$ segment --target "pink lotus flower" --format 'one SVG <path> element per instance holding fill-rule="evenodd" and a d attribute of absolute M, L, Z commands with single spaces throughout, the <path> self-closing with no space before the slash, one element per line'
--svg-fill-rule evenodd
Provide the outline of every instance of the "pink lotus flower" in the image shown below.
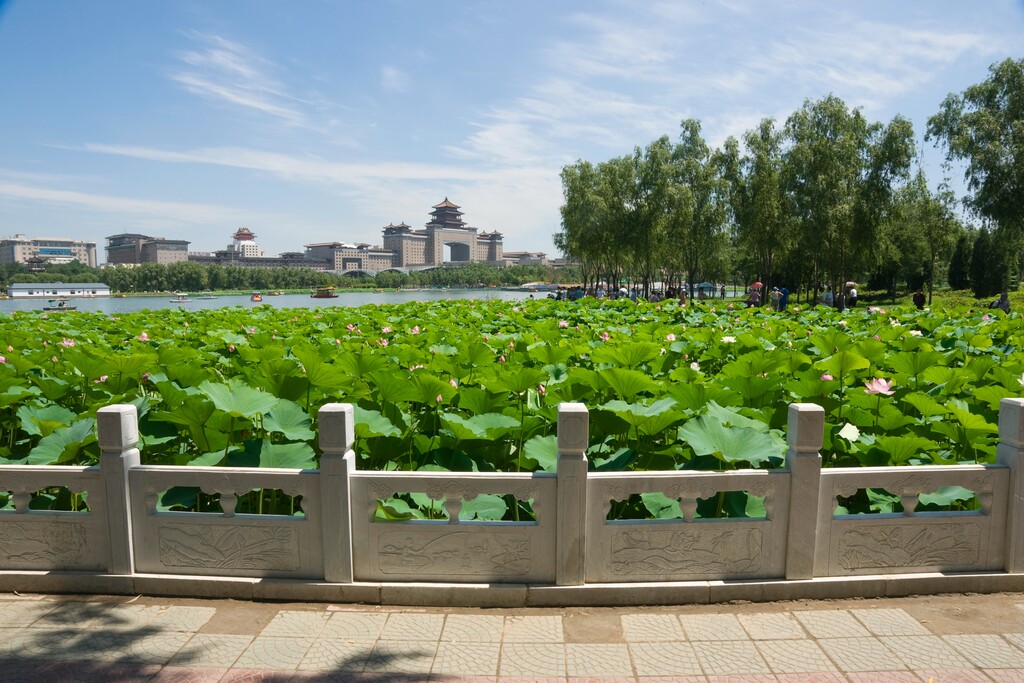
<path fill-rule="evenodd" d="M 356 326 L 353 324 L 351 323 L 346 326 L 346 328 L 349 332 L 356 330 Z"/>
<path fill-rule="evenodd" d="M 7 362 L 7 358 L 1 355 L 0 356 L 0 364 L 6 364 Z"/>
<path fill-rule="evenodd" d="M 14 350 L 13 346 L 12 345 L 8 345 L 7 350 L 9 352 L 13 352 Z"/>
<path fill-rule="evenodd" d="M 414 365 L 410 366 L 409 370 L 411 371 L 415 371 L 415 370 L 424 368 L 425 367 L 421 364 L 416 364 L 418 365 Z"/>
<path fill-rule="evenodd" d="M 512 308 L 513 312 L 519 312 L 520 310 L 520 308 L 516 306 L 515 306 Z"/>
<path fill-rule="evenodd" d="M 835 377 L 828 373 L 823 373 L 825 374 L 822 374 L 820 379 L 823 381 L 833 381 Z"/>
<path fill-rule="evenodd" d="M 94 381 L 95 384 L 103 383 L 108 379 L 108 375 L 103 375 Z"/>
<path fill-rule="evenodd" d="M 64 338 L 61 342 L 62 347 L 69 348 L 77 346 L 74 340 L 68 338 Z"/>
<path fill-rule="evenodd" d="M 506 361 L 506 359 L 504 355 L 500 355 L 498 360 L 500 364 L 501 363 L 505 363 Z"/>
<path fill-rule="evenodd" d="M 420 334 L 420 330 L 419 326 L 415 326 L 410 330 L 411 334 L 416 335 Z"/>
<path fill-rule="evenodd" d="M 443 402 L 443 398 L 441 394 L 438 394 L 435 399 L 436 403 L 438 403 L 439 404 Z"/>
<path fill-rule="evenodd" d="M 610 338 L 610 334 L 606 331 L 600 335 L 601 340 L 604 341 L 608 341 Z"/>
<path fill-rule="evenodd" d="M 235 352 L 236 348 L 234 344 L 229 344 L 228 348 L 229 352 Z"/>
<path fill-rule="evenodd" d="M 388 334 L 392 332 L 392 327 L 388 326 L 386 326 L 381 329 L 382 334 Z"/>
<path fill-rule="evenodd" d="M 379 338 L 376 342 L 376 344 L 382 347 L 386 347 L 389 345 L 389 341 L 387 339 L 383 338 Z"/>
<path fill-rule="evenodd" d="M 515 344 L 513 340 L 510 340 L 508 346 L 509 349 L 513 349 L 515 348 Z"/>
<path fill-rule="evenodd" d="M 341 342 L 341 340 L 337 338 L 335 338 L 334 343 L 336 346 L 340 346 Z"/>
<path fill-rule="evenodd" d="M 875 395 L 879 394 L 890 395 L 894 393 L 892 389 L 892 382 L 879 378 L 874 378 L 869 382 L 865 381 L 864 383 L 866 387 L 865 393 Z"/>
<path fill-rule="evenodd" d="M 56 355 L 52 355 L 50 361 L 55 364 L 58 362 L 58 358 Z"/>
<path fill-rule="evenodd" d="M 139 341 L 146 342 L 150 341 L 150 339 L 146 331 L 141 332 L 137 337 Z"/>
<path fill-rule="evenodd" d="M 569 325 L 568 321 L 564 320 L 559 320 L 558 325 L 558 327 L 562 328 L 566 328 L 570 326 Z"/>
<path fill-rule="evenodd" d="M 542 396 L 546 395 L 546 389 L 545 385 L 541 384 L 539 384 L 537 388 L 537 390 L 538 394 Z"/>
<path fill-rule="evenodd" d="M 454 378 L 449 380 L 449 384 L 454 388 L 457 388 L 458 385 L 456 380 Z"/>
<path fill-rule="evenodd" d="M 672 333 L 670 333 L 666 335 L 666 340 L 670 342 L 672 342 L 676 340 L 676 335 Z"/>

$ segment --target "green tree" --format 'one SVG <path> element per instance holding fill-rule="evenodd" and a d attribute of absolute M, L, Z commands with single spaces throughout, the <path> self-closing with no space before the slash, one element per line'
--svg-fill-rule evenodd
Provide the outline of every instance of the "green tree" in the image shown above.
<path fill-rule="evenodd" d="M 950 261 L 948 272 L 948 283 L 950 288 L 954 290 L 962 290 L 971 288 L 972 240 L 969 231 L 962 230 L 956 240 L 955 246 Z"/>
<path fill-rule="evenodd" d="M 1010 250 L 1024 239 L 1024 123 L 1024 59 L 1008 59 L 989 67 L 989 77 L 981 83 L 969 87 L 961 93 L 948 95 L 937 114 L 930 118 L 926 138 L 945 144 L 947 159 L 966 161 L 965 177 L 968 188 L 973 194 L 967 201 L 978 214 L 992 221 L 1000 234 L 1000 239 Z"/>

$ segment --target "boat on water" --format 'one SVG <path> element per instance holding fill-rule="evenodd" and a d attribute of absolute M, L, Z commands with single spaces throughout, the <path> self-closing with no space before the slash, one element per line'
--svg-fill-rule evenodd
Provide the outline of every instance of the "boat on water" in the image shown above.
<path fill-rule="evenodd" d="M 251 296 L 250 297 L 250 301 L 253 302 L 262 302 L 263 298 L 262 294 L 259 292 L 253 292 Z"/>
<path fill-rule="evenodd" d="M 48 301 L 49 306 L 44 306 L 42 310 L 47 311 L 61 311 L 76 310 L 78 306 L 69 305 L 68 300 L 64 299 L 56 300 L 52 299 Z"/>
<path fill-rule="evenodd" d="M 202 300 L 213 300 L 219 298 L 210 291 L 202 291 L 194 298 Z"/>
<path fill-rule="evenodd" d="M 320 299 L 325 298 L 338 298 L 338 294 L 335 292 L 335 288 L 332 286 L 317 286 L 311 293 L 311 298 L 316 298 Z"/>
<path fill-rule="evenodd" d="M 182 293 L 176 293 L 175 298 L 168 300 L 172 303 L 190 303 L 193 301 L 188 294 Z"/>
<path fill-rule="evenodd" d="M 284 292 L 279 290 L 273 290 L 267 292 L 267 296 L 280 296 L 284 294 Z"/>

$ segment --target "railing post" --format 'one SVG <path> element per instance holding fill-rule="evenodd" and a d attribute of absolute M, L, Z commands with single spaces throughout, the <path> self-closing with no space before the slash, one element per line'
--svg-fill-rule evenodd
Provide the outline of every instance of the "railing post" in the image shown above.
<path fill-rule="evenodd" d="M 130 489 L 128 477 L 129 468 L 140 465 L 140 454 L 137 448 L 138 440 L 137 408 L 133 405 L 113 405 L 100 408 L 96 413 L 97 439 L 101 452 L 99 462 L 104 494 L 104 505 L 109 539 L 108 562 L 108 572 L 117 575 L 131 575 L 134 570 Z"/>
<path fill-rule="evenodd" d="M 1000 403 L 998 427 L 1000 441 L 997 447 L 997 463 L 1006 466 L 1009 470 L 1008 503 L 1006 510 L 1006 533 L 1004 570 L 1010 573 L 1024 572 L 1024 398 L 1004 398 Z"/>
<path fill-rule="evenodd" d="M 786 465 L 790 472 L 790 494 L 786 557 L 786 579 L 813 579 L 816 533 L 819 511 L 819 498 L 821 467 L 820 450 L 823 442 L 824 410 L 819 405 L 798 403 L 789 405 L 788 413 Z"/>
<path fill-rule="evenodd" d="M 354 441 L 354 412 L 352 404 L 330 403 L 323 406 L 318 412 L 319 444 L 323 452 L 320 461 L 321 515 L 325 581 L 335 583 L 349 583 L 353 581 L 351 508 L 350 501 L 350 477 L 355 468 L 355 454 L 351 447 Z"/>
<path fill-rule="evenodd" d="M 587 481 L 588 463 L 585 453 L 589 442 L 589 412 L 583 403 L 561 403 L 558 408 L 557 442 L 558 446 L 557 473 L 557 548 L 556 585 L 583 585 L 585 578 L 586 542 Z"/>

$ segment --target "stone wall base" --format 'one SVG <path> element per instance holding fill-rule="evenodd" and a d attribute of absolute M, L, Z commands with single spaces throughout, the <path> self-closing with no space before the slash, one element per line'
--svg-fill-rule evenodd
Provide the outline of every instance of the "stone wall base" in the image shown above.
<path fill-rule="evenodd" d="M 683 582 L 592 584 L 569 586 L 510 584 L 361 583 L 345 584 L 295 580 L 146 574 L 116 575 L 81 572 L 32 571 L 0 571 L 0 592 L 71 594 L 147 595 L 198 598 L 451 607 L 479 607 L 502 608 L 706 604 L 739 601 L 760 602 L 811 599 L 875 598 L 952 593 L 1024 592 L 1024 574 L 992 573 L 929 573 L 817 578 L 806 580 L 703 581 Z"/>

